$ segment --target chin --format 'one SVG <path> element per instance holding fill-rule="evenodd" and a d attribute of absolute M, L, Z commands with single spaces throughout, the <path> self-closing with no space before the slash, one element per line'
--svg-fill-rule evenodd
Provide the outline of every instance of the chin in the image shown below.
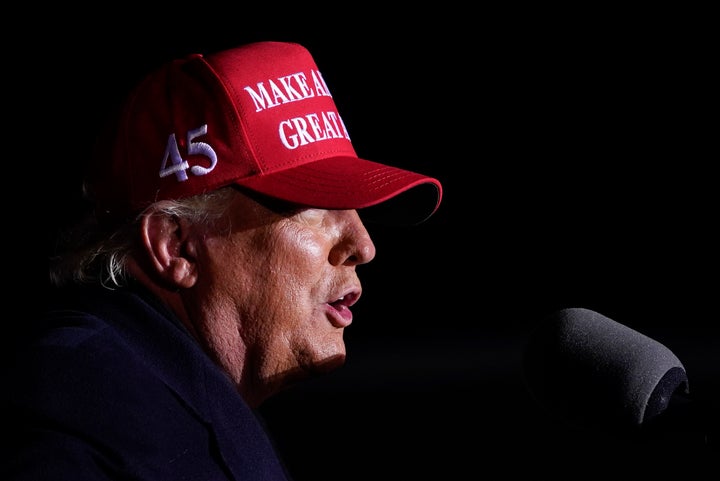
<path fill-rule="evenodd" d="M 341 352 L 327 357 L 313 364 L 314 372 L 325 373 L 333 371 L 344 365 L 346 357 L 345 352 Z"/>
<path fill-rule="evenodd" d="M 322 357 L 318 356 L 318 358 L 312 361 L 308 360 L 305 362 L 281 373 L 276 374 L 274 381 L 275 385 L 280 385 L 283 389 L 310 378 L 325 375 L 341 367 L 345 362 L 345 351 Z"/>

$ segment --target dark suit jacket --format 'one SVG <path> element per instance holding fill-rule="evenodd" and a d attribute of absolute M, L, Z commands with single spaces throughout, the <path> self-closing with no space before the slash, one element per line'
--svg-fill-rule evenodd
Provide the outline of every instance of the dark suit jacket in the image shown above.
<path fill-rule="evenodd" d="M 288 476 L 260 419 L 243 401 L 228 378 L 208 357 L 175 317 L 141 289 L 110 290 L 99 288 L 83 288 L 63 293 L 57 306 L 50 310 L 28 341 L 17 345 L 17 357 L 8 363 L 2 415 L 10 449 L 2 470 L 9 470 L 4 480 L 166 480 L 170 481 L 193 480 L 287 480 Z"/>

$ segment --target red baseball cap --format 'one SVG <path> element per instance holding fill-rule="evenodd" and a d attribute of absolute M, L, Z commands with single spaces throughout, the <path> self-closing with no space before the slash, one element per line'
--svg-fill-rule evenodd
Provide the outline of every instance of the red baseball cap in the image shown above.
<path fill-rule="evenodd" d="M 282 42 L 257 42 L 207 55 L 195 54 L 169 62 L 149 75 L 136 86 L 124 103 L 108 143 L 100 144 L 101 154 L 89 183 L 101 211 L 114 217 L 137 213 L 155 201 L 187 197 L 234 184 L 271 197 L 310 207 L 333 209 L 365 209 L 411 223 L 421 223 L 437 210 L 442 196 L 442 185 L 437 179 L 407 170 L 359 158 L 356 154 L 344 123 L 337 110 L 329 89 L 308 50 L 299 44 Z"/>

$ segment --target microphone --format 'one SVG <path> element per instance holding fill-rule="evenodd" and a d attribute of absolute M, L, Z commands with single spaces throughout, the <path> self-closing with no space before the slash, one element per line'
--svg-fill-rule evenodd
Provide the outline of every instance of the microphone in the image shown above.
<path fill-rule="evenodd" d="M 581 308 L 566 308 L 553 313 L 532 334 L 523 354 L 522 363 L 526 385 L 532 397 L 554 417 L 576 428 L 592 428 L 624 435 L 639 435 L 657 439 L 659 434 L 666 435 L 671 431 L 697 429 L 699 417 L 696 403 L 691 402 L 688 376 L 684 365 L 672 351 L 658 341 L 589 309 Z M 708 444 L 708 433 L 701 433 L 701 444 Z"/>

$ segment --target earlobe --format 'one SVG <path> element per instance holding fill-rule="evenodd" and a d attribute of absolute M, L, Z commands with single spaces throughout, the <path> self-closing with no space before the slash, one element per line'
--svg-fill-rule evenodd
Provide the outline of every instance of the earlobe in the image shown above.
<path fill-rule="evenodd" d="M 191 241 L 191 233 L 188 224 L 177 218 L 158 212 L 144 216 L 141 223 L 141 231 L 144 245 L 153 272 L 148 273 L 153 278 L 158 279 L 169 288 L 188 288 L 193 286 L 197 279 L 197 267 L 194 248 L 188 248 Z"/>

